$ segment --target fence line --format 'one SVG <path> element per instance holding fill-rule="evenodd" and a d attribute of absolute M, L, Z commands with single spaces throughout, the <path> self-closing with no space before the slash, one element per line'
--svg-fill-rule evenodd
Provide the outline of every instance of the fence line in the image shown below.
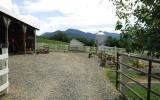
<path fill-rule="evenodd" d="M 68 46 L 70 45 L 60 44 L 51 44 L 41 43 L 37 43 L 36 46 L 37 49 L 43 49 L 43 47 L 47 45 L 48 47 L 49 45 L 49 51 L 51 52 L 58 51 L 62 52 L 60 51 L 65 52 L 66 52 L 70 50 L 72 51 L 72 50 L 84 52 L 95 52 L 96 51 L 96 47 L 85 46 L 79 47 L 75 48 L 77 47 L 73 48 Z"/>
<path fill-rule="evenodd" d="M 69 45 L 61 44 L 51 44 L 41 43 L 37 43 L 36 47 L 38 48 L 36 49 L 44 49 L 42 48 L 46 45 L 49 46 L 49 50 L 50 52 L 59 51 L 65 51 L 66 52 L 70 50 L 73 51 L 71 50 L 86 52 L 96 52 L 97 47 L 85 46 L 79 47 L 75 48 L 77 47 L 73 48 L 69 47 Z M 114 56 L 116 56 L 117 52 L 121 53 L 125 52 L 125 49 L 123 48 L 119 48 L 115 46 L 116 47 L 102 46 L 98 46 L 98 48 L 97 52 L 99 52 L 103 51 L 108 54 Z"/>
<path fill-rule="evenodd" d="M 139 57 L 133 56 L 129 56 L 126 54 L 117 54 L 117 59 L 116 76 L 116 86 L 119 91 L 126 97 L 127 97 L 126 92 L 127 94 L 126 90 L 128 89 L 130 91 L 137 97 L 141 100 L 150 100 L 152 99 L 151 94 L 153 97 L 153 95 L 157 97 L 158 98 L 160 98 L 160 94 L 154 90 L 153 89 L 153 84 L 152 86 L 153 80 L 151 79 L 155 79 L 159 81 L 160 81 L 160 77 L 159 76 L 154 74 L 152 69 L 152 65 L 153 63 L 157 63 L 160 64 L 160 61 L 155 60 L 146 58 Z M 127 61 L 130 59 L 135 59 L 144 60 L 148 62 L 148 67 L 147 71 L 144 71 L 131 65 L 127 64 Z M 128 70 L 126 69 L 131 69 L 137 71 L 138 73 L 145 74 L 147 77 L 147 81 L 146 86 L 142 83 L 141 83 L 135 79 L 131 76 L 128 75 Z M 143 88 L 147 94 L 145 98 L 136 91 L 129 85 L 128 80 L 135 83 L 134 85 L 137 85 Z M 132 98 L 127 98 L 130 99 Z"/>
<path fill-rule="evenodd" d="M 0 92 L 3 92 L 8 93 L 8 89 L 9 85 L 8 76 L 9 71 L 8 64 L 8 48 L 1 48 L 0 59 Z"/>
<path fill-rule="evenodd" d="M 65 52 L 69 50 L 69 46 L 64 44 L 51 44 L 41 43 L 37 43 L 36 47 L 38 48 L 36 49 L 43 49 L 44 46 L 49 46 L 49 51 L 51 52 L 56 51 L 60 51 Z"/>

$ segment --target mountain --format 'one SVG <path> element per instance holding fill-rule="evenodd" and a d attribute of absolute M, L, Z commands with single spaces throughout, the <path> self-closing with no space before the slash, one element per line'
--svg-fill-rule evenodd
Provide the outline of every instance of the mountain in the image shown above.
<path fill-rule="evenodd" d="M 79 30 L 73 29 L 69 29 L 65 31 L 62 32 L 64 32 L 71 38 L 84 37 L 90 39 L 95 39 L 96 35 L 92 33 L 88 32 L 84 32 Z M 49 37 L 53 36 L 59 32 L 59 29 L 58 31 L 52 32 L 47 32 L 41 35 L 41 36 L 45 37 Z M 114 33 L 105 32 L 103 33 L 107 36 L 112 36 L 114 38 L 119 38 L 120 36 L 120 34 Z"/>
<path fill-rule="evenodd" d="M 120 34 L 116 33 L 105 32 L 103 33 L 107 36 L 112 36 L 114 38 L 120 38 Z"/>
<path fill-rule="evenodd" d="M 64 31 L 68 36 L 73 38 L 76 37 L 84 37 L 90 39 L 95 39 L 95 35 L 91 33 L 87 32 L 80 31 L 80 30 L 73 29 L 69 29 L 65 31 Z"/>
<path fill-rule="evenodd" d="M 50 37 L 55 35 L 51 32 L 46 32 L 41 35 L 41 36 L 46 37 Z"/>

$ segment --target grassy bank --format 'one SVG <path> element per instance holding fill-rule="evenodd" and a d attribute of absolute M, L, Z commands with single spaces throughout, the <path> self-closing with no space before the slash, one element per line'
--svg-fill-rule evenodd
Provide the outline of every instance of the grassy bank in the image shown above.
<path fill-rule="evenodd" d="M 65 42 L 54 40 L 52 40 L 40 37 L 37 37 L 36 41 L 38 42 L 36 43 L 40 43 L 53 44 L 70 44 Z"/>
<path fill-rule="evenodd" d="M 114 72 L 108 65 L 106 68 L 106 76 L 109 78 L 111 83 L 115 86 L 116 86 L 116 72 Z"/>

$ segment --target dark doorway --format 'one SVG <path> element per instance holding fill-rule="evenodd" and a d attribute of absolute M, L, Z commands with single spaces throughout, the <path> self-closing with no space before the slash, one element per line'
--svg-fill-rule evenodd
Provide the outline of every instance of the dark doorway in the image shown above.
<path fill-rule="evenodd" d="M 11 25 L 10 23 L 8 34 L 9 48 L 9 53 L 24 53 L 24 47 L 23 38 L 24 36 L 22 28 L 22 24 L 20 22 L 14 21 L 12 19 Z"/>
<path fill-rule="evenodd" d="M 34 29 L 30 27 L 27 27 L 26 36 L 26 53 L 29 52 L 27 53 L 31 52 L 34 52 L 35 48 L 35 36 Z"/>
<path fill-rule="evenodd" d="M 0 16 L 0 46 L 4 46 L 6 42 L 5 33 L 5 32 L 6 26 L 5 28 L 4 22 L 2 16 Z"/>

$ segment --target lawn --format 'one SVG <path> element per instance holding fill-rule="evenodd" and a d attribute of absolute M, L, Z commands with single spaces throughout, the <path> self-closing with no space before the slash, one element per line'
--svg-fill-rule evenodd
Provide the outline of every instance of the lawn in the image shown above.
<path fill-rule="evenodd" d="M 133 87 L 132 85 L 132 89 L 135 91 L 144 98 L 147 99 L 147 93 L 146 89 L 145 89 L 142 87 L 138 85 L 134 85 Z M 132 99 L 130 100 L 139 100 L 139 98 L 135 95 L 128 89 L 126 89 L 127 96 L 130 98 Z M 151 94 L 151 100 L 160 100 L 160 97 L 157 96 L 153 94 Z M 152 91 L 153 90 L 158 93 L 160 93 L 160 87 L 156 86 L 157 87 L 152 87 Z"/>
<path fill-rule="evenodd" d="M 111 83 L 115 86 L 116 86 L 116 72 L 114 71 L 110 68 L 109 67 L 108 65 L 106 68 L 106 76 L 109 78 Z"/>
<path fill-rule="evenodd" d="M 115 86 L 116 86 L 116 72 L 112 70 L 110 66 L 108 65 L 107 64 L 106 71 L 106 75 L 110 80 L 111 83 Z M 133 85 L 135 86 L 130 87 L 139 94 L 146 99 L 147 95 L 147 91 L 142 87 L 138 85 Z M 129 72 L 128 75 L 129 76 L 135 79 L 137 78 L 144 79 L 146 78 L 146 76 L 142 74 L 138 74 L 133 72 Z M 126 89 L 126 93 L 127 97 L 128 97 L 132 100 L 141 100 L 133 94 L 129 89 Z M 152 86 L 152 90 L 153 90 L 158 93 L 160 93 L 160 87 L 156 86 Z M 154 96 L 156 95 L 151 94 L 151 100 L 160 100 L 160 97 Z"/>

